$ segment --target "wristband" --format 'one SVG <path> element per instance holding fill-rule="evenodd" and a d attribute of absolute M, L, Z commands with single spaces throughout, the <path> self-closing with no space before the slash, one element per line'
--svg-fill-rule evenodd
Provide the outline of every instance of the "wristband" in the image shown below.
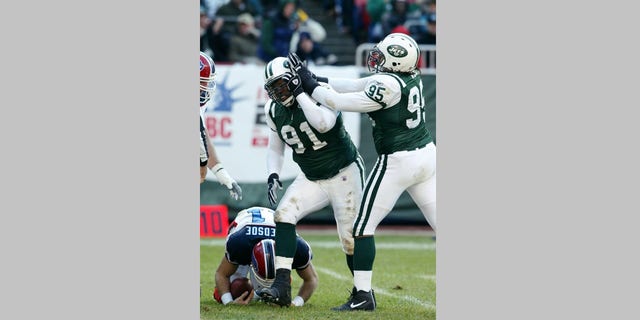
<path fill-rule="evenodd" d="M 215 165 L 215 166 L 211 168 L 211 170 L 214 174 L 223 169 L 224 169 L 224 168 L 220 162 Z"/>
<path fill-rule="evenodd" d="M 316 76 L 316 80 L 319 82 L 329 83 L 327 82 L 329 81 L 328 77 L 324 77 Z"/>
<path fill-rule="evenodd" d="M 227 292 L 221 296 L 221 300 L 224 305 L 226 305 L 234 300 L 230 292 Z"/>
<path fill-rule="evenodd" d="M 297 307 L 300 307 L 304 305 L 304 299 L 302 297 L 298 296 L 297 296 L 292 300 L 292 304 Z"/>
<path fill-rule="evenodd" d="M 208 162 L 208 160 L 203 160 L 205 161 L 200 161 L 200 166 L 203 167 L 207 166 Z"/>

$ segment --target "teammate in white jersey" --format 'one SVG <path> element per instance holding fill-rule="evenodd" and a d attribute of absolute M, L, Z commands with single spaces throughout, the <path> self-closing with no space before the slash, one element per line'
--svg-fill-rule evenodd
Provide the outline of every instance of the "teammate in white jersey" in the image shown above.
<path fill-rule="evenodd" d="M 304 90 L 320 103 L 337 110 L 367 113 L 372 121 L 374 143 L 379 157 L 368 177 L 358 215 L 353 225 L 354 244 L 354 287 L 347 303 L 333 309 L 338 311 L 355 310 L 375 310 L 376 304 L 372 289 L 372 270 L 375 254 L 374 234 L 378 225 L 392 209 L 400 195 L 406 190 L 420 209 L 430 226 L 436 230 L 436 148 L 426 124 L 422 81 L 417 67 L 420 51 L 416 41 L 406 34 L 394 33 L 385 37 L 368 55 L 368 67 L 376 74 L 360 79 L 329 79 L 328 82 L 335 90 L 319 85 L 312 74 L 295 54 L 290 54 L 289 59 L 302 81 Z"/>

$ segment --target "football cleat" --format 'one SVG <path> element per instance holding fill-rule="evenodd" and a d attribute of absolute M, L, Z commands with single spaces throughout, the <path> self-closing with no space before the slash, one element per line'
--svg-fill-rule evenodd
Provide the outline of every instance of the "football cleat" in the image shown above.
<path fill-rule="evenodd" d="M 355 292 L 355 287 L 354 287 L 350 296 L 349 300 L 344 304 L 340 306 L 330 309 L 336 311 L 352 311 L 359 310 L 370 311 L 374 311 L 376 307 L 376 303 L 375 298 L 373 294 L 373 290 L 369 291 L 359 291 Z"/>
<path fill-rule="evenodd" d="M 282 307 L 289 307 L 291 304 L 291 287 L 290 282 L 291 278 L 290 276 L 291 270 L 285 269 L 277 269 L 275 279 L 271 287 L 263 288 L 256 292 L 260 297 L 262 301 L 279 305 Z"/>

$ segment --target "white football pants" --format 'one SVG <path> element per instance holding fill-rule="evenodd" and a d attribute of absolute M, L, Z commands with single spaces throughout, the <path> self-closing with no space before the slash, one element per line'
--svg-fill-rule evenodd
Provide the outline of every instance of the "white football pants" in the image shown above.
<path fill-rule="evenodd" d="M 275 221 L 280 222 L 295 224 L 308 214 L 319 210 L 331 203 L 336 222 L 338 234 L 343 250 L 347 254 L 352 255 L 354 245 L 352 233 L 353 224 L 359 208 L 362 195 L 362 190 L 364 183 L 364 166 L 360 156 L 356 161 L 352 163 L 330 179 L 314 181 L 309 181 L 303 173 L 299 174 L 293 182 L 287 189 L 276 210 Z"/>
<path fill-rule="evenodd" d="M 355 222 L 353 232 L 356 237 L 373 235 L 378 225 L 394 207 L 397 200 L 403 192 L 407 191 L 421 211 L 431 227 L 436 231 L 436 146 L 431 143 L 420 149 L 409 151 L 401 151 L 386 155 L 380 155 L 367 180 L 358 217 Z"/>

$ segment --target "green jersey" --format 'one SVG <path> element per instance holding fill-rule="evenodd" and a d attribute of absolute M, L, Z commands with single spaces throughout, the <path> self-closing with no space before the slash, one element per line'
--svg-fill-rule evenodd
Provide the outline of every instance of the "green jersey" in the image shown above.
<path fill-rule="evenodd" d="M 336 122 L 332 129 L 324 133 L 319 132 L 309 124 L 302 110 L 297 103 L 290 107 L 285 107 L 270 99 L 264 107 L 267 115 L 275 127 L 270 129 L 276 131 L 281 140 L 293 149 L 293 158 L 307 178 L 312 181 L 327 179 L 333 177 L 342 169 L 346 167 L 356 160 L 358 155 L 356 148 L 344 126 L 341 113 L 337 118 Z"/>
<path fill-rule="evenodd" d="M 433 141 L 425 122 L 425 111 L 422 80 L 418 74 L 405 75 L 385 73 L 380 73 L 371 77 L 372 81 L 369 81 L 365 88 L 365 94 L 371 99 L 381 104 L 384 108 L 368 113 L 373 125 L 373 135 L 375 147 L 378 154 L 390 154 L 398 151 L 411 150 L 423 147 Z M 391 100 L 396 101 L 399 94 L 400 100 L 394 104 L 389 104 Z M 399 84 L 400 93 L 396 92 Z"/>

